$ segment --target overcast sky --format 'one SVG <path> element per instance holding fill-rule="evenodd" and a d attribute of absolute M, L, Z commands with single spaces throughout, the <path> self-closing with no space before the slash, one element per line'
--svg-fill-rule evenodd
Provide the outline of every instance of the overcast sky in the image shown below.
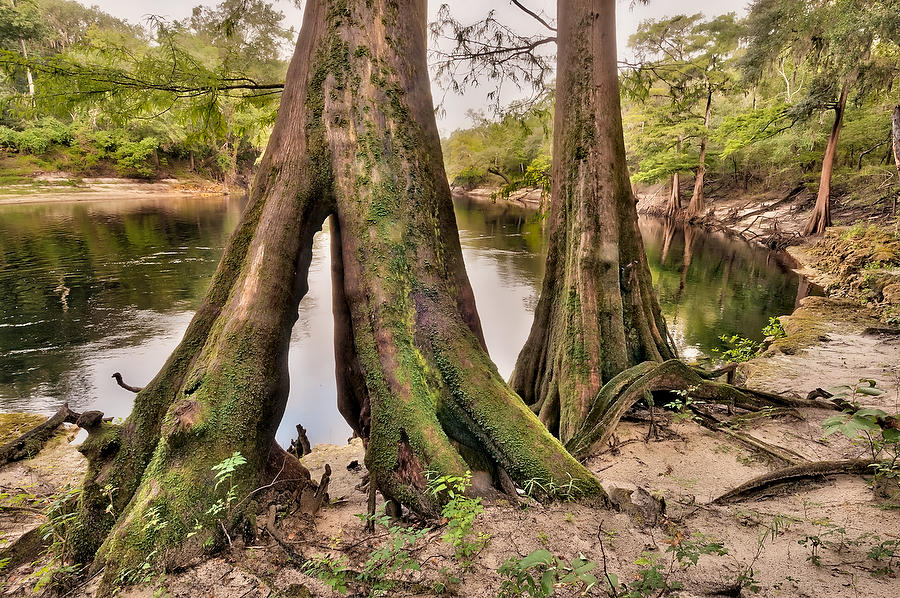
<path fill-rule="evenodd" d="M 650 0 L 649 4 L 630 8 L 631 0 L 619 0 L 617 14 L 618 43 L 620 55 L 627 55 L 626 45 L 629 36 L 636 30 L 639 23 L 645 19 L 682 14 L 704 13 L 710 17 L 734 11 L 740 15 L 745 13 L 747 0 Z M 135 23 L 141 23 L 149 13 L 175 19 L 181 19 L 190 15 L 193 6 L 198 4 L 215 5 L 219 0 L 166 0 L 140 1 L 116 0 L 79 0 L 82 4 L 98 6 L 108 13 Z M 445 0 L 450 6 L 456 18 L 465 23 L 473 22 L 481 18 L 491 9 L 496 9 L 499 19 L 524 32 L 538 32 L 541 28 L 533 20 L 511 4 L 508 0 Z M 443 134 L 468 125 L 467 111 L 485 109 L 487 105 L 486 94 L 488 89 L 473 89 L 466 92 L 464 96 L 444 95 L 440 89 L 434 89 L 435 100 L 444 96 L 444 113 L 438 116 L 438 124 Z M 293 0 L 276 0 L 275 4 L 284 12 L 286 25 L 299 29 L 301 13 Z M 537 12 L 553 17 L 556 11 L 556 0 L 528 0 L 523 3 Z M 432 0 L 429 4 L 431 15 L 435 14 L 441 2 Z M 509 91 L 505 100 L 510 101 L 515 99 L 514 89 Z"/>

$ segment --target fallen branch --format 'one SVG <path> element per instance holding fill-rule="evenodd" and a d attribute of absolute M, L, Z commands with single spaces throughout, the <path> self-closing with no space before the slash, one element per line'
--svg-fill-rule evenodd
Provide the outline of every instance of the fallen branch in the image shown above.
<path fill-rule="evenodd" d="M 775 461 L 789 465 L 797 465 L 809 462 L 803 456 L 789 449 L 767 443 L 749 434 L 728 428 L 726 422 L 721 422 L 709 413 L 694 409 L 697 423 L 713 431 L 723 433 L 754 450 L 763 454 Z"/>
<path fill-rule="evenodd" d="M 136 393 L 140 392 L 144 387 L 131 386 L 123 381 L 122 375 L 118 371 L 111 376 L 116 380 L 116 381 L 119 386 L 131 392 Z"/>
<path fill-rule="evenodd" d="M 64 423 L 74 423 L 81 415 L 70 410 L 67 403 L 64 403 L 55 414 L 42 423 L 31 429 L 12 441 L 0 447 L 0 467 L 10 462 L 32 457 L 38 453 L 43 447 L 55 434 L 58 428 Z"/>
<path fill-rule="evenodd" d="M 871 472 L 871 466 L 878 463 L 877 461 L 865 460 L 839 460 L 837 461 L 824 461 L 802 464 L 768 473 L 753 479 L 729 491 L 713 500 L 711 504 L 725 504 L 747 498 L 775 485 L 809 479 L 844 474 L 860 475 Z"/>

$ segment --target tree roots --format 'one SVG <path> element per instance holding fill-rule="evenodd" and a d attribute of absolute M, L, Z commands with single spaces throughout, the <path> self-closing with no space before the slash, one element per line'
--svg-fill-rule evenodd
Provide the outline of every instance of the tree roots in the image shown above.
<path fill-rule="evenodd" d="M 878 462 L 869 460 L 838 460 L 836 461 L 822 461 L 797 465 L 765 474 L 750 480 L 713 500 L 711 504 L 724 504 L 739 501 L 753 496 L 775 485 L 808 479 L 843 474 L 849 474 L 860 475 L 871 472 L 871 466 Z"/>
<path fill-rule="evenodd" d="M 588 456 L 592 447 L 599 444 L 606 445 L 622 415 L 649 392 L 687 393 L 683 401 L 722 404 L 750 411 L 759 411 L 765 407 L 839 409 L 833 402 L 794 398 L 720 383 L 710 379 L 711 375 L 727 373 L 727 368 L 709 374 L 690 367 L 678 360 L 673 359 L 662 363 L 645 362 L 622 372 L 607 383 L 598 393 L 581 428 L 566 444 L 566 449 L 579 460 Z M 782 453 L 777 459 L 792 463 L 798 455 L 790 456 Z M 780 451 L 772 451 L 770 446 L 766 452 L 775 455 Z M 757 449 L 762 448 L 756 440 Z"/>

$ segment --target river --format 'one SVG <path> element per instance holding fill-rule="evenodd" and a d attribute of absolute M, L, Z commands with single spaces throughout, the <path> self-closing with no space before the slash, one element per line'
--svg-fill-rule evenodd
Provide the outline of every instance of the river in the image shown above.
<path fill-rule="evenodd" d="M 182 336 L 217 264 L 230 231 L 236 226 L 245 200 L 241 198 L 193 198 L 147 197 L 97 201 L 0 205 L 0 410 L 52 412 L 65 400 L 74 410 L 97 409 L 117 418 L 129 414 L 134 396 L 114 384 L 110 374 L 119 371 L 131 385 L 145 385 L 155 374 Z M 642 218 L 641 226 L 659 300 L 680 354 L 690 360 L 711 356 L 723 345 L 718 336 L 736 334 L 758 339 L 769 316 L 790 313 L 807 288 L 779 255 L 727 236 Z M 543 276 L 545 243 L 541 217 L 529 208 L 459 196 L 454 199 L 463 253 L 491 355 L 503 376 L 508 376 L 528 333 Z M 278 438 L 286 446 L 298 421 L 308 429 L 311 443 L 343 442 L 351 433 L 335 408 L 328 228 L 315 238 L 308 295 L 302 300 L 290 350 L 291 393 Z"/>

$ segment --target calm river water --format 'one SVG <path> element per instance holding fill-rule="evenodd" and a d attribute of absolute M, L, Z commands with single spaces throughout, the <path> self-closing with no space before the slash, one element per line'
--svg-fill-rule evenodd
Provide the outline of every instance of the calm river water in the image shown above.
<path fill-rule="evenodd" d="M 215 269 L 227 237 L 239 219 L 244 200 L 237 198 L 150 198 L 0 206 L 0 410 L 52 412 L 65 400 L 75 409 L 97 408 L 114 417 L 129 414 L 133 395 L 116 386 L 110 375 L 119 370 L 132 385 L 144 385 L 154 376 L 181 337 Z M 707 355 L 720 346 L 719 334 L 738 334 L 759 339 L 769 316 L 790 313 L 805 285 L 772 253 L 725 236 L 669 226 L 659 220 L 641 221 L 647 250 L 662 307 L 681 354 L 691 359 Z M 456 197 L 455 204 L 463 251 L 491 355 L 503 375 L 508 376 L 528 333 L 543 274 L 545 243 L 540 217 L 525 208 Z M 291 394 L 278 439 L 286 446 L 298 421 L 308 429 L 311 442 L 343 442 L 350 434 L 335 405 L 328 228 L 316 237 L 309 284 L 293 334 L 290 357 Z"/>

